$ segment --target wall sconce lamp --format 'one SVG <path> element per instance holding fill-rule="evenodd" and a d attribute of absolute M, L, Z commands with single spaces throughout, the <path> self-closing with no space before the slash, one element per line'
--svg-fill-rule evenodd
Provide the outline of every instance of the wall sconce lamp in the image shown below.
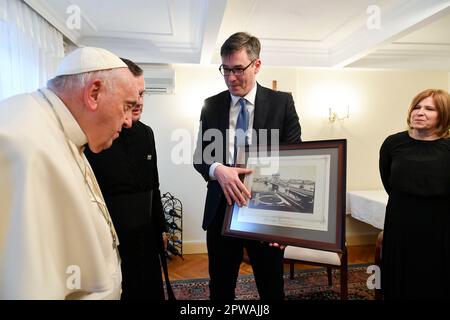
<path fill-rule="evenodd" d="M 349 105 L 347 105 L 346 112 L 341 112 L 341 110 L 338 111 L 331 108 L 329 108 L 329 121 L 330 123 L 334 123 L 337 120 L 341 121 L 349 118 Z M 343 114 L 344 113 L 346 114 Z"/>

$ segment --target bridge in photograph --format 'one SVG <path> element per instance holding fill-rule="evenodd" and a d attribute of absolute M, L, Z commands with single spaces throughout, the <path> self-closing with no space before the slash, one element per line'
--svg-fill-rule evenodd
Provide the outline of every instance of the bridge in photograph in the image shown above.
<path fill-rule="evenodd" d="M 286 181 L 279 179 L 259 178 L 254 181 L 252 188 L 252 199 L 249 206 L 250 208 L 285 211 L 305 213 L 313 213 L 314 197 L 314 184 L 309 181 L 299 180 L 288 180 Z"/>

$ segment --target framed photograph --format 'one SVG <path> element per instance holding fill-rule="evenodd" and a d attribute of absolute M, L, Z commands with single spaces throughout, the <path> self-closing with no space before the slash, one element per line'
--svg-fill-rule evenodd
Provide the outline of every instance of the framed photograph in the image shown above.
<path fill-rule="evenodd" d="M 240 207 L 235 204 L 227 207 L 223 228 L 224 235 L 322 250 L 338 252 L 343 252 L 345 244 L 345 209 L 346 179 L 346 140 L 309 141 L 293 145 L 282 145 L 274 150 L 264 147 L 251 146 L 239 152 L 239 167 L 245 167 L 254 171 L 242 178 L 244 183 L 251 192 L 252 198 L 247 200 L 247 206 Z"/>

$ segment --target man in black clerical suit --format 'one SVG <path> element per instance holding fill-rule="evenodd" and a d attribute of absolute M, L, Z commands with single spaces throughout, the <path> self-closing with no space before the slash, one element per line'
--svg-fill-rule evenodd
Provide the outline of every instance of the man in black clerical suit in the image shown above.
<path fill-rule="evenodd" d="M 230 167 L 235 158 L 235 130 L 244 128 L 248 130 L 245 139 L 248 144 L 255 143 L 273 142 L 271 135 L 277 135 L 280 144 L 301 142 L 301 130 L 293 99 L 290 94 L 274 91 L 258 85 L 255 78 L 261 67 L 260 52 L 260 43 L 258 39 L 246 33 L 238 32 L 229 37 L 221 47 L 222 64 L 220 70 L 224 77 L 228 90 L 206 99 L 200 117 L 201 124 L 199 138 L 194 157 L 194 167 L 208 183 L 208 187 L 202 228 L 207 231 L 207 241 L 210 281 L 210 299 L 215 300 L 227 300 L 234 299 L 236 282 L 245 247 L 251 262 L 260 298 L 266 300 L 279 300 L 284 298 L 283 273 L 283 245 L 274 243 L 269 244 L 256 241 L 222 236 L 221 233 L 226 205 L 235 202 L 239 205 L 247 203 L 243 195 L 251 196 L 249 192 L 239 179 L 238 174 L 250 173 L 248 169 Z M 207 159 L 211 144 L 221 139 L 202 139 L 201 135 L 209 129 L 216 129 L 220 131 L 224 142 L 222 155 L 214 154 L 215 160 Z M 252 136 L 252 129 L 257 132 Z M 268 138 L 263 138 L 266 131 Z"/>
<path fill-rule="evenodd" d="M 164 300 L 164 293 L 159 254 L 163 251 L 163 242 L 162 237 L 165 230 L 165 222 L 160 193 L 154 135 L 151 128 L 139 121 L 143 108 L 143 97 L 145 85 L 142 69 L 128 59 L 122 59 L 133 73 L 138 84 L 140 97 L 137 105 L 132 110 L 133 123 L 131 128 L 123 128 L 119 136 L 114 142 L 111 148 L 96 154 L 87 148 L 85 154 L 91 165 L 100 186 L 119 238 L 119 252 L 121 257 L 122 281 L 122 300 L 139 299 Z"/>

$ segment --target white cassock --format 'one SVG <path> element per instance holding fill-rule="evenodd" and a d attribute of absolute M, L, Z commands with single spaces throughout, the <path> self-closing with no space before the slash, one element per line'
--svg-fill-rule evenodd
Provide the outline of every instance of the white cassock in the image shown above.
<path fill-rule="evenodd" d="M 121 290 L 121 272 L 117 249 L 113 248 L 114 228 L 107 223 L 110 213 L 101 210 L 99 203 L 104 201 L 101 192 L 93 192 L 92 182 L 98 187 L 95 177 L 88 182 L 86 177 L 91 169 L 83 153 L 83 147 L 87 142 L 87 138 L 63 102 L 50 90 L 42 89 L 50 104 L 40 92 L 15 96 L 0 102 L 0 299 L 119 299 Z"/>

